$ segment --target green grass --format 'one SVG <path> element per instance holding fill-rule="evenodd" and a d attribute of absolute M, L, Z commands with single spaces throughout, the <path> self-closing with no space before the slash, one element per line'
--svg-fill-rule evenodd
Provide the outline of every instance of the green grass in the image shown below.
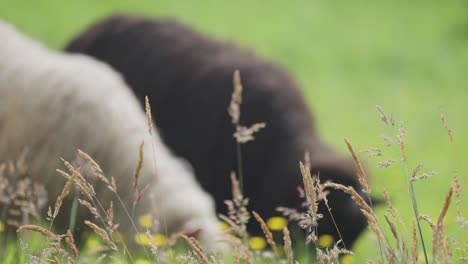
<path fill-rule="evenodd" d="M 306 97 L 317 118 L 318 126 L 323 138 L 339 150 L 345 152 L 344 137 L 349 138 L 356 149 L 381 145 L 380 135 L 386 131 L 375 109 L 376 104 L 381 104 L 388 113 L 393 112 L 397 120 L 404 120 L 407 127 L 407 140 L 408 162 L 411 168 L 424 161 L 427 170 L 439 171 L 438 175 L 429 180 L 416 182 L 415 187 L 420 212 L 435 217 L 438 213 L 449 185 L 454 164 L 460 165 L 460 176 L 463 189 L 468 185 L 467 168 L 464 164 L 468 154 L 468 123 L 465 116 L 468 112 L 468 26 L 467 5 L 465 1 L 402 1 L 338 0 L 252 1 L 248 0 L 228 1 L 145 1 L 141 0 L 123 1 L 110 0 L 102 1 L 58 1 L 0 0 L 0 18 L 11 22 L 22 30 L 56 49 L 60 49 L 74 35 L 96 19 L 116 11 L 140 12 L 160 17 L 175 17 L 220 38 L 229 39 L 256 50 L 260 54 L 285 66 L 302 86 Z M 368 164 L 373 174 L 373 193 L 379 196 L 384 189 L 389 191 L 405 220 L 410 221 L 412 217 L 411 203 L 400 168 L 377 169 L 373 160 Z M 378 255 L 374 243 L 366 234 L 356 245 L 357 263 Z M 453 153 L 437 112 L 438 106 L 442 106 L 454 131 L 457 151 Z M 454 223 L 454 213 L 450 210 L 447 221 L 449 235 L 459 232 Z M 427 235 L 428 226 L 422 225 Z"/>

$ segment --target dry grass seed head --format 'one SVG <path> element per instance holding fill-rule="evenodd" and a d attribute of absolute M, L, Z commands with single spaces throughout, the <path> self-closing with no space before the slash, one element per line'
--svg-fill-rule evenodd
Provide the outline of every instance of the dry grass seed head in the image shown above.
<path fill-rule="evenodd" d="M 107 254 L 102 254 L 96 259 L 95 264 L 99 264 L 103 262 L 102 261 L 107 257 Z"/>
<path fill-rule="evenodd" d="M 433 235 L 433 254 L 434 256 L 438 256 L 440 258 L 445 258 L 446 256 L 446 249 L 444 243 L 445 240 L 444 225 L 443 221 L 445 217 L 451 202 L 451 200 L 453 193 L 453 188 L 451 185 L 448 192 L 447 192 L 444 204 L 438 217 L 437 223 L 436 223 Z"/>
<path fill-rule="evenodd" d="M 411 250 L 412 256 L 413 264 L 417 264 L 418 262 L 419 253 L 418 250 L 418 237 L 417 233 L 416 226 L 415 222 L 413 220 L 412 227 L 412 252 Z"/>
<path fill-rule="evenodd" d="M 310 170 L 311 166 L 310 154 L 309 151 L 305 151 L 304 156 L 304 166 Z"/>
<path fill-rule="evenodd" d="M 133 179 L 133 187 L 136 191 L 137 190 L 138 182 L 139 177 L 141 173 L 141 169 L 143 168 L 144 152 L 143 146 L 144 148 L 144 142 L 142 141 L 139 147 L 139 157 L 135 171 Z"/>
<path fill-rule="evenodd" d="M 81 174 L 79 170 L 80 169 L 75 169 L 71 164 L 63 159 L 61 159 L 67 168 L 72 174 L 76 174 L 75 183 L 75 184 L 82 193 L 90 199 L 96 195 L 94 188 Z M 66 178 L 72 177 L 69 174 L 64 172 L 60 170 L 56 170 L 60 173 Z"/>
<path fill-rule="evenodd" d="M 389 218 L 387 214 L 384 214 L 384 217 L 386 221 L 390 228 L 392 234 L 395 239 L 396 243 L 397 250 L 398 249 L 400 249 L 400 241 L 397 230 L 395 225 Z"/>
<path fill-rule="evenodd" d="M 78 202 L 82 205 L 86 207 L 95 218 L 100 218 L 100 215 L 97 209 L 93 206 L 88 201 L 80 199 L 78 199 Z"/>
<path fill-rule="evenodd" d="M 106 216 L 105 214 L 106 219 L 107 229 L 111 235 L 114 231 L 116 231 L 119 225 L 114 223 L 114 214 L 113 205 L 113 201 L 110 201 L 110 205 L 108 209 L 106 211 L 105 209 Z"/>
<path fill-rule="evenodd" d="M 75 180 L 78 174 L 74 173 L 73 174 L 67 181 L 61 193 L 57 198 L 54 208 L 54 212 L 52 216 L 52 219 L 55 219 L 58 214 L 61 207 L 63 203 L 63 201 L 68 195 L 70 191 L 70 189 Z"/>
<path fill-rule="evenodd" d="M 152 128 L 153 124 L 152 122 L 151 107 L 150 105 L 148 96 L 145 96 L 145 109 L 147 120 L 148 131 L 149 135 L 152 135 Z"/>
<path fill-rule="evenodd" d="M 452 187 L 453 185 L 453 192 L 454 190 L 456 204 L 457 216 L 460 217 L 462 216 L 461 209 L 461 188 L 457 169 L 455 169 L 453 173 L 454 173 L 453 182 Z"/>
<path fill-rule="evenodd" d="M 113 250 L 116 251 L 118 250 L 116 245 L 110 238 L 107 232 L 106 231 L 95 224 L 87 220 L 85 220 L 85 224 L 91 228 L 97 235 L 103 239 L 106 244 Z"/>
<path fill-rule="evenodd" d="M 241 258 L 242 259 L 248 264 L 252 264 L 254 263 L 252 257 L 250 256 L 250 252 L 248 248 L 243 244 L 242 240 L 237 237 L 234 236 L 229 234 L 225 234 L 222 239 L 230 245 L 231 245 L 233 249 L 234 263 L 239 263 Z"/>
<path fill-rule="evenodd" d="M 108 186 L 111 191 L 115 193 L 117 193 L 117 190 L 115 178 L 112 176 L 111 177 L 111 184 L 112 185 Z"/>
<path fill-rule="evenodd" d="M 432 177 L 438 173 L 435 171 L 431 171 L 431 172 L 420 174 L 422 175 L 418 175 L 410 178 L 410 181 L 416 181 L 426 179 Z"/>
<path fill-rule="evenodd" d="M 316 186 L 316 189 L 318 194 L 319 200 L 323 200 L 329 212 L 330 211 L 331 213 L 331 208 L 329 205 L 327 197 L 329 193 L 329 191 L 327 190 L 325 190 L 325 188 L 323 184 L 321 184 L 320 179 L 321 178 L 317 177 L 315 182 Z"/>
<path fill-rule="evenodd" d="M 283 231 L 284 249 L 287 259 L 287 264 L 293 264 L 294 260 L 293 253 L 292 244 L 291 240 L 290 233 L 287 227 L 283 227 L 282 231 Z"/>
<path fill-rule="evenodd" d="M 375 215 L 375 214 L 369 212 L 363 209 L 361 209 L 361 211 L 366 218 L 368 222 L 369 228 L 377 237 L 377 238 L 381 243 L 385 243 L 385 238 L 383 234 L 378 225 L 377 219 Z"/>
<path fill-rule="evenodd" d="M 240 75 L 239 70 L 235 70 L 233 76 L 233 92 L 231 98 L 230 104 L 228 108 L 228 112 L 231 118 L 232 122 L 232 123 L 237 125 L 239 124 L 240 114 L 240 106 L 242 102 L 242 91 L 243 89 Z"/>
<path fill-rule="evenodd" d="M 66 235 L 65 240 L 70 249 L 71 250 L 74 257 L 77 257 L 79 252 L 77 247 L 74 241 L 74 240 L 73 236 L 70 230 L 67 230 L 67 231 Z"/>
<path fill-rule="evenodd" d="M 47 216 L 47 220 L 51 220 L 52 218 L 52 211 L 50 206 L 48 207 Z"/>
<path fill-rule="evenodd" d="M 145 233 L 146 236 L 150 244 L 150 249 L 154 257 L 157 257 L 158 248 L 155 243 L 154 244 L 153 238 L 149 229 L 147 229 Z M 182 235 L 182 231 L 178 236 L 179 238 Z"/>
<path fill-rule="evenodd" d="M 237 199 L 242 198 L 242 193 L 240 189 L 240 185 L 238 180 L 234 171 L 231 171 L 230 177 L 232 186 L 232 194 L 234 199 Z"/>
<path fill-rule="evenodd" d="M 393 127 L 395 124 L 394 114 L 392 113 L 391 112 L 390 118 L 390 122 Z"/>
<path fill-rule="evenodd" d="M 415 168 L 413 171 L 411 176 L 412 178 L 416 177 L 416 176 L 423 167 L 424 165 L 423 163 L 419 163 Z"/>
<path fill-rule="evenodd" d="M 386 146 L 388 147 L 392 146 L 394 142 L 392 138 L 388 136 L 384 135 L 381 135 L 382 139 L 386 142 Z"/>
<path fill-rule="evenodd" d="M 220 214 L 219 213 L 218 217 L 229 225 L 229 228 L 225 231 L 224 231 L 225 233 L 234 232 L 234 234 L 240 237 L 243 233 L 244 232 L 243 229 L 230 218 L 224 215 Z"/>
<path fill-rule="evenodd" d="M 405 136 L 405 128 L 403 124 L 402 123 L 399 127 L 399 132 L 397 137 L 399 144 L 401 152 L 402 159 L 400 159 L 404 162 L 406 162 L 406 153 Z"/>
<path fill-rule="evenodd" d="M 34 181 L 29 172 L 25 159 L 26 151 L 22 151 L 19 157 L 14 161 L 7 161 L 0 164 L 0 212 L 0 234 L 5 224 L 6 225 L 16 227 L 30 223 L 30 216 L 39 217 L 41 210 L 47 205 L 48 199 L 47 191 L 43 184 Z M 50 215 L 52 216 L 52 211 Z"/>
<path fill-rule="evenodd" d="M 81 157 L 88 162 L 91 166 L 96 177 L 103 182 L 107 184 L 109 184 L 109 180 L 105 177 L 104 173 L 100 167 L 94 159 L 92 159 L 90 155 L 79 149 L 78 148 L 78 153 L 80 157 Z"/>
<path fill-rule="evenodd" d="M 394 249 L 389 245 L 388 244 L 383 233 L 379 227 L 377 218 L 373 211 L 369 212 L 363 209 L 361 209 L 362 214 L 365 216 L 368 222 L 368 226 L 371 231 L 375 234 L 379 243 L 379 247 L 382 249 L 383 246 L 386 250 L 386 254 L 385 256 L 389 264 L 390 263 L 395 263 L 396 259 L 396 254 Z"/>
<path fill-rule="evenodd" d="M 167 238 L 163 246 L 166 247 L 171 247 L 176 245 L 177 241 L 180 237 L 186 233 L 184 230 L 180 230 L 180 231 L 173 233 L 168 237 Z"/>
<path fill-rule="evenodd" d="M 181 236 L 193 251 L 198 258 L 202 263 L 203 264 L 210 264 L 208 258 L 201 248 L 198 242 L 195 238 L 191 237 L 190 238 L 184 235 Z"/>
<path fill-rule="evenodd" d="M 427 173 L 423 173 L 419 175 L 418 176 L 419 171 L 423 168 L 424 164 L 423 163 L 419 163 L 413 171 L 410 178 L 411 181 L 418 181 L 416 180 L 426 179 L 431 177 L 437 174 L 437 172 L 433 171 Z"/>
<path fill-rule="evenodd" d="M 378 148 L 373 147 L 369 147 L 369 148 L 364 149 L 359 152 L 367 153 L 367 156 L 370 157 L 378 157 L 382 156 L 382 150 Z"/>
<path fill-rule="evenodd" d="M 310 204 L 310 212 L 312 217 L 316 219 L 317 219 L 318 205 L 316 194 L 316 190 L 314 184 L 314 180 L 311 175 L 310 168 L 306 168 L 303 164 L 304 163 L 300 162 L 300 167 L 301 173 L 303 177 L 304 188 L 306 192 L 306 195 L 309 200 Z"/>
<path fill-rule="evenodd" d="M 378 168 L 386 168 L 390 166 L 392 164 L 396 162 L 395 160 L 391 159 L 388 160 L 380 162 L 377 164 Z"/>
<path fill-rule="evenodd" d="M 249 127 L 241 126 L 237 126 L 236 128 L 236 132 L 234 133 L 234 137 L 238 143 L 243 144 L 244 144 L 255 139 L 254 134 L 258 132 L 262 129 L 266 127 L 266 123 L 256 123 Z"/>
<path fill-rule="evenodd" d="M 441 107 L 439 107 L 439 112 L 441 120 L 446 130 L 450 140 L 453 143 L 454 140 L 453 135 L 452 129 L 450 128 L 448 124 L 447 119 Z"/>
<path fill-rule="evenodd" d="M 355 164 L 357 172 L 359 184 L 364 192 L 369 194 L 370 190 L 367 181 L 367 177 L 364 169 L 361 162 L 353 148 L 352 145 L 349 140 L 345 138 L 345 142 L 351 154 Z"/>
<path fill-rule="evenodd" d="M 134 197 L 134 201 L 133 199 L 134 204 L 137 204 L 149 188 L 150 186 L 150 184 L 146 184 L 140 191 L 136 190 L 135 189 Z"/>
<path fill-rule="evenodd" d="M 372 209 L 365 201 L 354 189 L 351 185 L 347 187 L 341 184 L 334 183 L 330 182 L 327 182 L 322 185 L 326 188 L 334 188 L 332 189 L 340 190 L 346 193 L 363 209 L 368 212 L 373 214 L 375 216 Z"/>
<path fill-rule="evenodd" d="M 433 222 L 430 216 L 422 214 L 421 213 L 418 217 L 419 220 L 424 221 L 429 224 L 429 225 L 434 232 L 436 226 Z"/>
<path fill-rule="evenodd" d="M 387 126 L 388 124 L 388 120 L 383 108 L 379 105 L 376 105 L 376 107 L 380 114 L 381 119 Z"/>
<path fill-rule="evenodd" d="M 57 235 L 46 229 L 36 225 L 24 225 L 20 227 L 19 227 L 16 232 L 29 231 L 37 232 L 38 233 L 49 239 L 57 241 L 61 239 L 61 237 Z"/>
<path fill-rule="evenodd" d="M 397 218 L 397 213 L 394 207 L 390 197 L 387 191 L 383 191 L 384 197 L 388 207 L 388 212 L 393 216 L 391 217 Z"/>
<path fill-rule="evenodd" d="M 278 252 L 276 244 L 273 238 L 273 235 L 269 229 L 267 225 L 261 217 L 259 214 L 254 211 L 252 213 L 255 218 L 259 223 L 263 231 L 265 236 L 268 243 L 272 248 L 274 253 L 278 256 Z"/>

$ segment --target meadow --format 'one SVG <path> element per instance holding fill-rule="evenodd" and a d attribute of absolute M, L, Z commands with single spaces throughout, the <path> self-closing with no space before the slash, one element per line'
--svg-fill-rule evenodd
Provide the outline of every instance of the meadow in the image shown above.
<path fill-rule="evenodd" d="M 412 169 L 423 161 L 425 171 L 437 171 L 431 179 L 417 181 L 414 186 L 420 212 L 436 218 L 442 207 L 453 176 L 453 169 L 458 168 L 462 189 L 466 190 L 468 185 L 468 168 L 465 162 L 468 157 L 468 126 L 466 122 L 468 91 L 468 17 L 466 1 L 371 1 L 367 0 L 305 1 L 199 1 L 105 1 L 55 1 L 0 0 L 0 18 L 12 23 L 22 31 L 45 43 L 51 48 L 60 49 L 76 34 L 98 18 L 116 12 L 134 12 L 160 17 L 174 17 L 216 37 L 233 41 L 283 65 L 298 81 L 313 112 L 322 138 L 343 153 L 349 152 L 343 138 L 349 139 L 356 150 L 383 146 L 382 134 L 396 136 L 399 130 L 390 130 L 381 120 L 375 105 L 381 105 L 389 116 L 392 112 L 398 126 L 403 122 L 406 129 L 406 151 L 408 168 Z M 371 187 L 373 195 L 381 197 L 384 190 L 388 191 L 406 224 L 412 222 L 413 212 L 401 166 L 397 165 L 383 169 L 376 166 L 378 162 L 398 158 L 394 151 L 389 151 L 381 158 L 366 158 L 365 153 L 361 155 L 371 172 Z M 361 238 L 353 250 L 356 254 L 355 263 L 364 263 L 368 258 L 376 259 L 380 255 L 368 231 Z M 455 221 L 455 210 L 449 210 L 446 217 L 447 236 L 468 237 L 468 230 L 461 230 Z M 443 110 L 454 135 L 454 144 L 450 143 L 438 112 L 440 106 Z M 462 210 L 466 216 L 468 210 L 463 205 L 468 199 L 465 191 L 462 195 Z M 385 210 L 383 206 L 376 210 L 380 220 Z M 429 226 L 422 225 L 425 235 L 429 238 Z"/>

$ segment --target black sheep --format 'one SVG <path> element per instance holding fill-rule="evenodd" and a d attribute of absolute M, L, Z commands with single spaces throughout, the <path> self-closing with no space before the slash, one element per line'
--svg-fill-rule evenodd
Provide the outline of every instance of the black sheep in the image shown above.
<path fill-rule="evenodd" d="M 232 90 L 232 78 L 234 70 L 239 68 L 244 86 L 241 123 L 247 125 L 266 121 L 267 127 L 256 135 L 255 141 L 242 146 L 242 157 L 245 195 L 250 198 L 250 208 L 265 218 L 275 215 L 276 206 L 298 207 L 299 202 L 296 187 L 302 183 L 298 163 L 303 159 L 305 151 L 309 151 L 313 173 L 320 173 L 321 181 L 330 180 L 360 189 L 352 160 L 338 155 L 319 139 L 312 116 L 297 85 L 281 67 L 258 57 L 250 51 L 239 48 L 232 44 L 218 41 L 173 20 L 155 20 L 134 16 L 116 15 L 95 24 L 76 38 L 66 47 L 66 51 L 85 53 L 108 63 L 121 73 L 140 99 L 148 95 L 152 105 L 153 116 L 167 145 L 177 154 L 187 159 L 192 165 L 203 188 L 214 196 L 218 213 L 227 211 L 223 202 L 231 197 L 229 175 L 231 170 L 236 170 L 236 144 L 233 135 L 234 129 L 227 112 Z M 349 248 L 366 226 L 366 221 L 353 201 L 344 193 L 333 191 L 328 198 L 345 243 Z M 322 204 L 319 211 L 325 216 L 319 223 L 319 234 L 331 234 L 338 238 L 337 232 L 325 208 Z M 258 232 L 257 222 L 248 227 L 251 232 Z"/>

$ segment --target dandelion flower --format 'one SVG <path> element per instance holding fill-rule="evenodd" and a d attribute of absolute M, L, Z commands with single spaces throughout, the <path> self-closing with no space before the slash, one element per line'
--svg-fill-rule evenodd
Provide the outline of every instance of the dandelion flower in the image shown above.
<path fill-rule="evenodd" d="M 344 255 L 342 258 L 342 262 L 340 263 L 345 264 L 353 264 L 354 262 L 354 256 L 352 255 L 346 254 L 348 255 Z"/>
<path fill-rule="evenodd" d="M 318 240 L 318 245 L 321 247 L 329 247 L 333 244 L 334 240 L 334 238 L 333 236 L 328 234 L 323 234 L 325 235 L 321 235 Z"/>
<path fill-rule="evenodd" d="M 139 217 L 139 223 L 141 227 L 146 228 L 151 228 L 153 224 L 152 223 L 152 219 L 151 215 L 147 214 L 145 215 L 143 215 Z"/>
<path fill-rule="evenodd" d="M 100 240 L 93 236 L 91 236 L 86 240 L 85 244 L 85 248 L 88 249 L 94 249 L 102 247 L 102 244 Z"/>
<path fill-rule="evenodd" d="M 159 234 L 154 234 L 156 235 L 152 235 L 152 237 L 153 241 L 156 246 L 161 246 L 165 245 L 167 239 L 165 235 Z"/>
<path fill-rule="evenodd" d="M 267 220 L 267 225 L 270 230 L 275 231 L 280 231 L 288 224 L 288 220 L 284 217 L 277 216 L 273 217 L 272 217 Z"/>
<path fill-rule="evenodd" d="M 115 242 L 119 242 L 119 243 L 124 241 L 123 235 L 120 232 L 116 231 L 117 232 L 113 232 L 111 236 L 112 238 Z"/>
<path fill-rule="evenodd" d="M 249 242 L 249 247 L 254 250 L 261 250 L 265 248 L 267 243 L 265 239 L 262 237 L 256 236 L 254 236 L 250 238 L 248 244 Z"/>
<path fill-rule="evenodd" d="M 225 231 L 229 229 L 230 227 L 228 223 L 227 225 L 227 223 L 223 221 L 219 221 L 218 224 L 219 229 L 224 232 Z"/>
<path fill-rule="evenodd" d="M 152 263 L 148 260 L 144 259 L 138 259 L 133 263 L 138 264 L 150 264 Z"/>
<path fill-rule="evenodd" d="M 151 235 L 151 241 L 148 237 L 145 233 L 139 233 L 135 235 L 134 239 L 137 244 L 150 247 L 152 241 L 154 245 L 158 246 L 162 246 L 166 243 L 167 237 L 161 234 L 153 234 Z"/>

